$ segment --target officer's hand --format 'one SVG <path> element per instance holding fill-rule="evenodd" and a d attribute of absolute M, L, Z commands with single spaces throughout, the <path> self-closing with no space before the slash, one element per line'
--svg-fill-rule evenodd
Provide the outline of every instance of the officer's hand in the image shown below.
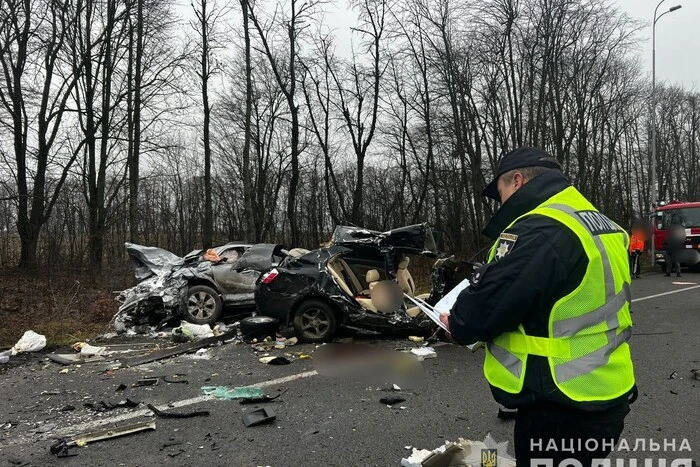
<path fill-rule="evenodd" d="M 439 318 L 442 323 L 447 327 L 446 336 L 449 341 L 453 343 L 456 343 L 452 337 L 450 332 L 449 331 L 449 314 L 447 313 L 442 313 Z"/>

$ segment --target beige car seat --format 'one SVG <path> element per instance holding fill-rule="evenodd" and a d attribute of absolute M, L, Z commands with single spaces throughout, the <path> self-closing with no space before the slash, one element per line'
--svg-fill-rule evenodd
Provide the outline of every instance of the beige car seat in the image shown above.
<path fill-rule="evenodd" d="M 374 287 L 380 280 L 380 275 L 378 270 L 374 269 L 371 269 L 367 271 L 365 278 L 368 288 L 363 291 L 363 295 L 369 295 L 371 291 Z"/>
<path fill-rule="evenodd" d="M 370 295 L 371 291 L 374 287 L 380 280 L 380 275 L 378 270 L 374 269 L 367 270 L 365 277 L 368 288 L 363 290 L 360 296 L 355 297 L 356 301 L 364 308 L 370 311 L 374 312 L 378 312 L 378 311 L 372 302 Z"/>
<path fill-rule="evenodd" d="M 400 261 L 396 272 L 397 278 L 398 283 L 402 291 L 407 295 L 414 296 L 415 290 L 415 285 L 412 277 L 410 273 L 407 269 L 411 258 L 404 256 Z"/>

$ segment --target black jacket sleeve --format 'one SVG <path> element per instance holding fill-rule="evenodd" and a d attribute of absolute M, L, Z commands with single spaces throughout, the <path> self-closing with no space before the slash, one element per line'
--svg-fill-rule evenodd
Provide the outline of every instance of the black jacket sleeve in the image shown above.
<path fill-rule="evenodd" d="M 449 325 L 453 339 L 461 344 L 469 344 L 478 341 L 490 341 L 504 332 L 516 330 L 523 323 L 529 335 L 547 336 L 547 325 L 549 311 L 557 300 L 567 294 L 580 283 L 581 277 L 571 277 L 574 271 L 584 271 L 588 261 L 577 237 L 563 224 L 544 216 L 532 215 L 520 220 L 504 233 L 518 236 L 513 242 L 499 238 L 498 242 L 508 245 L 507 252 L 499 258 L 480 267 L 472 277 L 472 285 L 461 292 L 450 314 Z"/>

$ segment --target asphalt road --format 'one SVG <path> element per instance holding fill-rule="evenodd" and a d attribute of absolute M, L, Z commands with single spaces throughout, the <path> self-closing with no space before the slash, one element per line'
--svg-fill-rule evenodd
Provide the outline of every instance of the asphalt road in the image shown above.
<path fill-rule="evenodd" d="M 272 356 L 290 353 L 291 364 L 283 366 L 263 365 L 250 345 L 232 343 L 211 348 L 202 355 L 183 355 L 131 368 L 111 371 L 113 360 L 62 367 L 40 355 L 16 356 L 4 370 L 0 364 L 0 390 L 4 396 L 0 411 L 0 465 L 145 466 L 161 465 L 254 466 L 396 466 L 411 453 L 406 447 L 432 449 L 459 437 L 481 441 L 489 432 L 497 441 L 512 441 L 513 422 L 497 419 L 498 408 L 482 375 L 483 351 L 473 352 L 447 343 L 436 346 L 437 357 L 423 361 L 424 377 L 420 384 L 394 392 L 387 391 L 393 382 L 376 377 L 359 381 L 315 375 L 313 359 L 299 359 L 301 352 L 313 356 L 318 350 L 314 345 L 299 345 L 269 352 Z M 632 283 L 634 331 L 631 343 L 640 395 L 627 419 L 624 436 L 632 447 L 636 438 L 658 441 L 676 439 L 676 449 L 687 438 L 693 453 L 617 453 L 622 458 L 700 457 L 700 381 L 691 378 L 690 368 L 700 368 L 700 274 L 686 273 L 682 279 L 666 278 L 656 273 L 647 273 Z M 48 451 L 53 439 L 68 433 L 86 432 L 151 420 L 156 421 L 156 430 L 92 443 L 78 449 L 75 457 L 57 458 Z M 288 389 L 277 401 L 261 405 L 240 405 L 237 401 L 212 399 L 202 395 L 201 386 L 245 386 L 259 384 L 272 396 Z M 208 409 L 210 416 L 185 419 L 166 419 L 147 416 L 146 403 L 181 412 Z M 245 427 L 241 415 L 264 405 L 276 411 L 276 421 L 267 425 Z M 118 408 L 100 413 L 83 405 L 87 403 L 116 402 L 128 398 L 141 403 L 137 408 Z M 130 387 L 143 377 L 179 374 L 180 383 L 159 382 L 155 387 Z M 417 346 L 406 340 L 355 339 L 385 349 Z M 406 400 L 390 408 L 378 401 L 385 396 L 399 396 Z M 116 391 L 122 383 L 128 389 Z"/>

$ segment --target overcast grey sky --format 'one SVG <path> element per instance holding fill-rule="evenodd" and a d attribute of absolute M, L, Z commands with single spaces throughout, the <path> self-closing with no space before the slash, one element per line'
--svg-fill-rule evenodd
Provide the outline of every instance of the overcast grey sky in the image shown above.
<path fill-rule="evenodd" d="M 656 73 L 657 83 L 679 84 L 688 89 L 700 90 L 700 0 L 665 0 L 659 8 L 659 15 L 673 6 L 681 3 L 682 9 L 666 15 L 657 23 L 656 32 Z M 638 53 L 644 64 L 644 70 L 651 79 L 652 63 L 652 22 L 655 8 L 659 0 L 608 0 L 612 5 L 616 5 L 633 18 L 643 22 L 644 26 L 637 36 L 640 41 Z M 349 11 L 343 0 L 326 5 L 326 24 L 336 32 L 336 42 L 340 53 L 350 53 L 350 27 L 356 19 L 356 15 Z"/>
<path fill-rule="evenodd" d="M 676 5 L 682 5 L 681 9 L 666 15 L 657 22 L 656 29 L 656 75 L 657 83 L 663 82 L 682 85 L 686 88 L 700 91 L 700 0 L 665 0 L 658 9 L 658 15 Z M 658 0 L 613 0 L 624 11 L 634 18 L 643 21 L 646 25 L 640 33 L 640 52 L 647 71 L 651 77 L 652 63 L 652 24 L 654 13 Z"/>

